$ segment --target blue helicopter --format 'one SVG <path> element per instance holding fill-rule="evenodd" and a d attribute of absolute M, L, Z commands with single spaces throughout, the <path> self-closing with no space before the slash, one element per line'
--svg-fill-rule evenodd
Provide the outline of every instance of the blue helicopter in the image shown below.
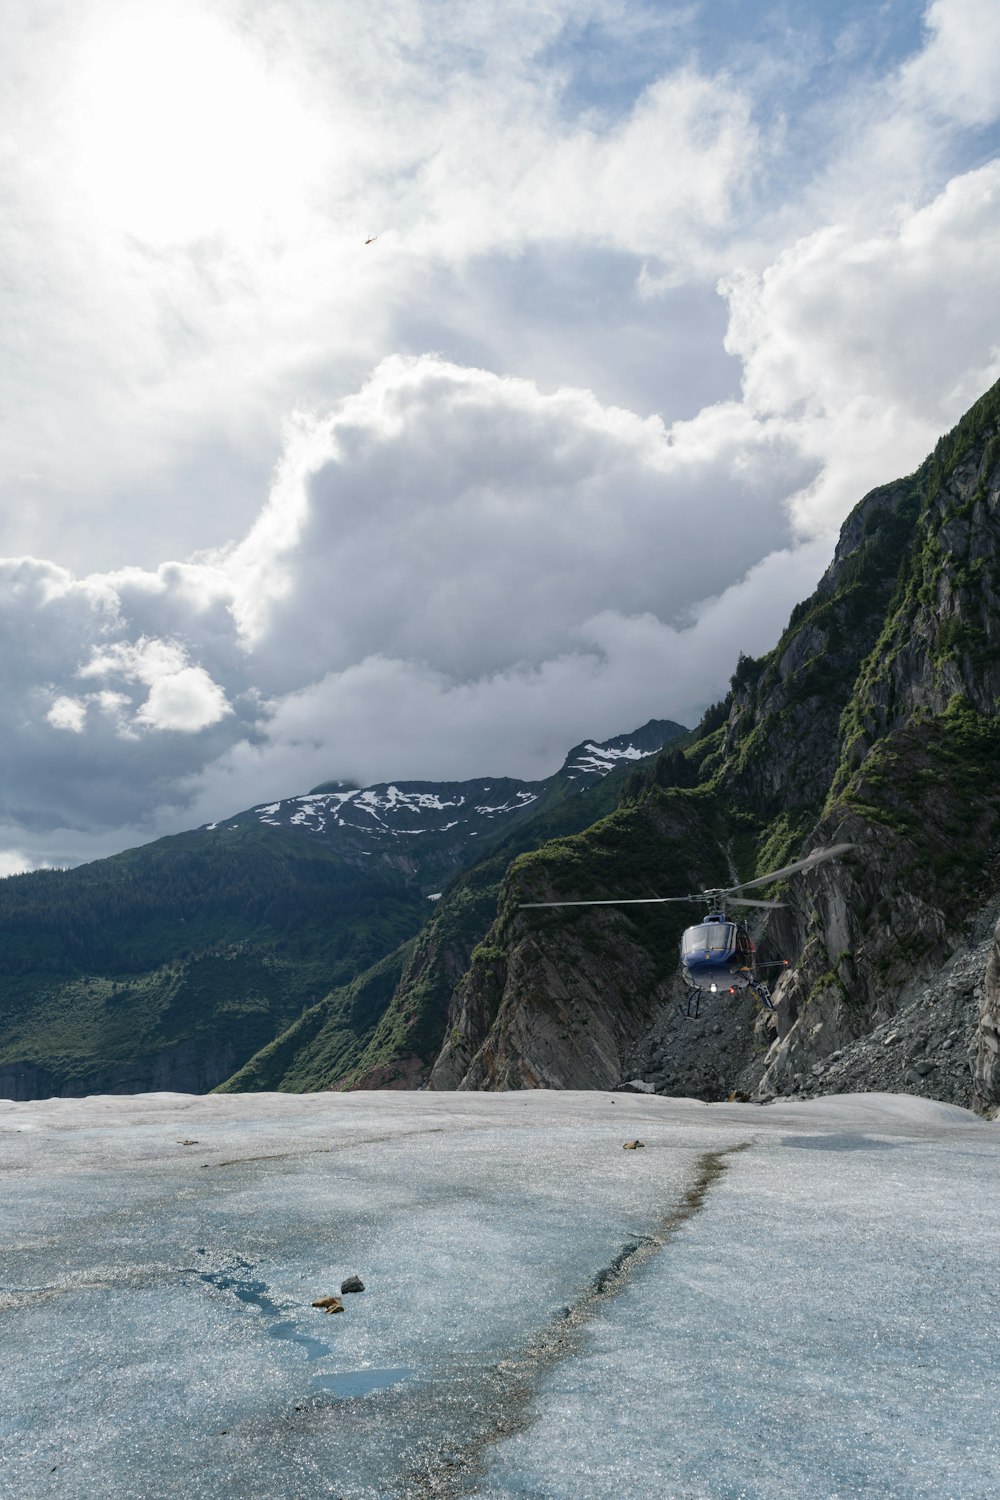
<path fill-rule="evenodd" d="M 855 846 L 847 843 L 814 850 L 808 856 L 760 877 L 725 888 L 717 888 L 686 896 L 522 903 L 522 908 L 699 902 L 709 908 L 701 922 L 684 930 L 681 942 L 682 975 L 688 987 L 687 1004 L 682 1013 L 697 1019 L 702 993 L 734 995 L 746 989 L 767 1009 L 774 1009 L 769 985 L 759 970 L 788 967 L 788 959 L 762 963 L 745 924 L 727 916 L 727 905 L 775 909 L 787 903 L 745 897 L 735 893 L 757 888 L 798 873 L 807 872 L 828 859 L 840 857 Z"/>

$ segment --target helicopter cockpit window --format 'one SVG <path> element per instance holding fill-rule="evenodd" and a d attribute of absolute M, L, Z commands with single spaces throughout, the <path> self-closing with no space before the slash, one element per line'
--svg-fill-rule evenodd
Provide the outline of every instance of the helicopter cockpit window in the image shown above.
<path fill-rule="evenodd" d="M 690 929 L 685 932 L 683 940 L 683 953 L 720 951 L 730 948 L 733 943 L 733 924 L 726 922 L 704 924 Z"/>

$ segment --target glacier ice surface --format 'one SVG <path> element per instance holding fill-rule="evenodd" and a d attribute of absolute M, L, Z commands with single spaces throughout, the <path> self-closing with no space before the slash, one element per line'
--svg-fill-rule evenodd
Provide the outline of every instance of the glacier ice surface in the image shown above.
<path fill-rule="evenodd" d="M 998 1491 L 995 1250 L 1000 1237 L 997 1128 L 956 1108 L 898 1096 L 859 1096 L 761 1108 L 631 1096 L 535 1092 L 516 1094 L 155 1095 L 0 1104 L 0 1198 L 5 1226 L 0 1257 L 0 1493 L 19 1497 L 336 1497 L 359 1500 L 444 1494 L 582 1500 L 612 1497 L 985 1496 Z M 311 1306 L 353 1272 L 367 1285 L 333 1316 Z M 631 1245 L 645 1246 L 613 1295 L 595 1293 L 604 1271 Z M 710 1153 L 729 1153 L 697 1204 L 691 1196 Z M 646 1150 L 622 1151 L 637 1136 Z"/>

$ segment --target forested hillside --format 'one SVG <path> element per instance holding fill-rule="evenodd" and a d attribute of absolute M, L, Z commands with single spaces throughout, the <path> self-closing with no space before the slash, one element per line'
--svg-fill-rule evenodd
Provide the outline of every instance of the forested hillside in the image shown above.
<path fill-rule="evenodd" d="M 487 777 L 464 783 L 402 782 L 362 789 L 331 785 L 69 871 L 41 871 L 0 881 L 0 1095 L 15 1097 L 156 1089 L 206 1091 L 226 1079 L 325 996 L 361 979 L 374 965 L 377 975 L 360 983 L 365 995 L 378 994 L 383 961 L 398 978 L 405 956 L 392 957 L 435 912 L 434 901 L 457 873 L 505 839 L 524 849 L 563 826 L 585 826 L 614 802 L 628 769 L 683 732 L 680 725 L 652 720 L 635 733 L 575 747 L 558 773 L 539 783 Z M 334 1073 L 358 1062 L 371 1040 L 370 1009 L 351 1001 Z"/>

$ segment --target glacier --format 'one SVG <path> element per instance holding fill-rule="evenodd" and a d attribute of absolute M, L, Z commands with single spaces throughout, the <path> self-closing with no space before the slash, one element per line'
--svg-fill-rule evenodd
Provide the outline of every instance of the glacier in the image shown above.
<path fill-rule="evenodd" d="M 981 1497 L 999 1493 L 996 1248 L 1000 1240 L 997 1122 L 909 1096 L 857 1095 L 758 1106 L 615 1094 L 531 1091 L 513 1094 L 144 1095 L 0 1103 L 0 1328 L 0 1493 L 14 1497 L 339 1497 L 348 1500 L 465 1496 L 574 1500 L 632 1497 Z M 354 1273 L 366 1284 L 333 1316 L 311 1306 Z"/>

